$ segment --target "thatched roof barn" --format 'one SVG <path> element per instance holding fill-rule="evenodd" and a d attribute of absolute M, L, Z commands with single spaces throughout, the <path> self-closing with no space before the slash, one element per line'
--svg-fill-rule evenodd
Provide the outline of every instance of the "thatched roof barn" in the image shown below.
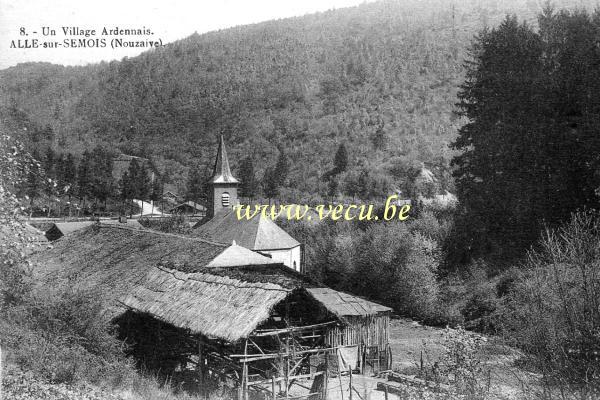
<path fill-rule="evenodd" d="M 217 338 L 232 342 L 248 337 L 261 323 L 269 319 L 272 309 L 289 295 L 299 282 L 283 284 L 257 281 L 249 281 L 248 277 L 231 277 L 200 272 L 186 273 L 159 267 L 151 271 L 144 282 L 134 288 L 123 301 L 124 305 L 140 312 L 148 313 L 159 319 L 181 328 L 212 338 Z"/>

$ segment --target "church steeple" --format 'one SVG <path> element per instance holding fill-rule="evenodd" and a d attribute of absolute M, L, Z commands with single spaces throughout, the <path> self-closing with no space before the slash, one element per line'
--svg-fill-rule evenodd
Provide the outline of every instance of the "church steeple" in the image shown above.
<path fill-rule="evenodd" d="M 230 168 L 226 150 L 223 136 L 221 135 L 213 172 L 213 175 L 210 182 L 213 183 L 232 183 L 236 184 L 240 182 L 232 175 Z"/>
<path fill-rule="evenodd" d="M 234 206 L 238 204 L 237 191 L 239 180 L 234 177 L 231 172 L 228 159 L 223 136 L 221 134 L 212 176 L 209 182 L 211 189 L 212 198 L 210 202 L 207 217 L 212 218 L 216 214 L 222 211 L 230 210 Z"/>

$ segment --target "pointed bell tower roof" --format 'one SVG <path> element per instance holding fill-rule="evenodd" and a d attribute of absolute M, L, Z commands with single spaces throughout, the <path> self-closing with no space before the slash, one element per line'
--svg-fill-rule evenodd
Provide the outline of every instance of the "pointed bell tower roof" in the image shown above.
<path fill-rule="evenodd" d="M 222 135 L 221 135 L 213 172 L 212 178 L 210 179 L 210 183 L 229 183 L 236 184 L 240 182 L 232 175 L 229 164 L 225 147 L 224 139 Z"/>

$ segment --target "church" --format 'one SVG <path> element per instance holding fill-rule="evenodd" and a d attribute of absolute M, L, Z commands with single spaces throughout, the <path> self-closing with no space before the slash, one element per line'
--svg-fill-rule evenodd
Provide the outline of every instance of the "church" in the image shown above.
<path fill-rule="evenodd" d="M 270 257 L 299 272 L 303 272 L 303 249 L 301 244 L 271 220 L 260 215 L 250 219 L 238 219 L 233 207 L 239 205 L 238 196 L 238 186 L 240 181 L 233 176 L 231 172 L 223 137 L 221 136 L 212 176 L 209 181 L 210 191 L 206 218 L 194 225 L 193 236 L 199 237 L 219 243 L 228 244 L 234 242 L 238 245 Z"/>

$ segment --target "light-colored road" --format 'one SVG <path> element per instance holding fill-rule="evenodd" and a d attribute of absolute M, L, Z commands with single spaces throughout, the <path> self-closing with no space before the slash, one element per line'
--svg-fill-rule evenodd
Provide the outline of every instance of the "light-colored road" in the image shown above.
<path fill-rule="evenodd" d="M 140 213 L 133 216 L 134 217 L 146 216 L 153 215 L 168 215 L 166 214 L 161 212 L 157 205 L 155 203 L 154 208 L 151 202 L 148 202 L 140 200 L 134 199 L 134 203 L 138 205 L 140 207 L 141 211 Z"/>

